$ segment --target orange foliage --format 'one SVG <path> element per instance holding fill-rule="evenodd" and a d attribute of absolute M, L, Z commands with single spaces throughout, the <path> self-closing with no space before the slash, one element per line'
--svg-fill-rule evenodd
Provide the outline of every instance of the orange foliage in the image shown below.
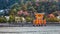
<path fill-rule="evenodd" d="M 49 14 L 48 17 L 50 18 L 54 18 L 55 16 L 53 14 Z"/>

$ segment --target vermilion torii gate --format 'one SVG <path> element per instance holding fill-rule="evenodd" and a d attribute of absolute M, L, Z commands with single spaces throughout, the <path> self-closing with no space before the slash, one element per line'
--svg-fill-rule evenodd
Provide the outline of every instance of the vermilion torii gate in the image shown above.
<path fill-rule="evenodd" d="M 46 19 L 44 19 L 44 14 L 42 13 L 37 13 L 36 12 L 35 17 L 37 19 L 33 20 L 33 25 L 46 25 Z"/>

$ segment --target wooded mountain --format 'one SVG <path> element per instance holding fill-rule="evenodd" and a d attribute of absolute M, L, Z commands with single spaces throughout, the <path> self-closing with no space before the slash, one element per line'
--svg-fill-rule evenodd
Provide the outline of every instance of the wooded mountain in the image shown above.
<path fill-rule="evenodd" d="M 13 5 L 15 3 L 21 1 L 19 0 L 0 0 L 0 9 L 5 9 L 9 8 L 9 6 Z"/>

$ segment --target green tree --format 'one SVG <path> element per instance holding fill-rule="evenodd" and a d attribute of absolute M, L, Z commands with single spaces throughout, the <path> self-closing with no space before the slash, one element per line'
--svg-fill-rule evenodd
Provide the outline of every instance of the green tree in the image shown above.
<path fill-rule="evenodd" d="M 15 3 L 15 4 L 11 6 L 10 14 L 13 13 L 16 15 L 19 10 L 21 10 L 21 6 L 17 3 Z"/>
<path fill-rule="evenodd" d="M 4 17 L 0 17 L 0 23 L 6 23 L 7 21 L 6 17 L 2 16 Z"/>
<path fill-rule="evenodd" d="M 34 21 L 32 20 L 34 19 L 29 16 L 28 16 L 25 18 L 27 22 L 29 22 Z"/>
<path fill-rule="evenodd" d="M 14 22 L 15 20 L 15 16 L 14 15 L 10 15 L 9 20 L 9 22 Z"/>

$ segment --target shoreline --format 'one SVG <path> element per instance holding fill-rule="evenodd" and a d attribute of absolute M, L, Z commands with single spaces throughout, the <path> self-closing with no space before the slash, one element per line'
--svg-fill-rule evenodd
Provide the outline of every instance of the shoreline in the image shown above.
<path fill-rule="evenodd" d="M 0 27 L 41 27 L 39 26 L 33 26 L 33 24 L 32 23 L 28 24 L 24 24 L 18 23 L 0 23 Z M 48 26 L 60 26 L 60 23 L 55 23 L 49 22 L 45 25 Z"/>

